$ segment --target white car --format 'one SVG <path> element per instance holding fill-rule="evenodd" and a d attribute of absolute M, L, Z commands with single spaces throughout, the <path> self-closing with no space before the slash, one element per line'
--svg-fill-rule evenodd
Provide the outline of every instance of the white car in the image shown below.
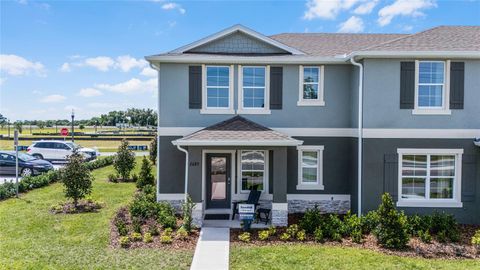
<path fill-rule="evenodd" d="M 51 160 L 66 160 L 68 156 L 72 154 L 74 149 L 81 153 L 87 161 L 95 159 L 100 155 L 98 151 L 94 149 L 81 147 L 81 146 L 72 142 L 64 141 L 55 141 L 39 141 L 35 142 L 27 148 L 27 153 L 35 157 L 40 159 Z"/>

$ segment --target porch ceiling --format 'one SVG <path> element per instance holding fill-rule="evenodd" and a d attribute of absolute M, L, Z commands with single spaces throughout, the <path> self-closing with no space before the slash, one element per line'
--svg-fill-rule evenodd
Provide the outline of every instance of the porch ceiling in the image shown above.
<path fill-rule="evenodd" d="M 185 146 L 295 146 L 303 144 L 303 141 L 297 140 L 277 131 L 270 129 L 240 116 L 235 116 L 235 117 L 208 127 L 179 139 L 172 142 L 174 145 Z"/>

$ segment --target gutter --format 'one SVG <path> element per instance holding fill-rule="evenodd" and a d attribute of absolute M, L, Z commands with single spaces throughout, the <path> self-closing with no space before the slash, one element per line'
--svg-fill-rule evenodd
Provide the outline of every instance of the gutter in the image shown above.
<path fill-rule="evenodd" d="M 351 57 L 350 62 L 354 65 L 359 67 L 359 75 L 358 98 L 358 143 L 357 141 L 358 146 L 357 169 L 358 193 L 357 197 L 358 201 L 357 203 L 358 211 L 357 215 L 360 217 L 362 214 L 362 158 L 363 148 L 362 150 L 363 142 L 363 101 L 363 65 L 360 63 L 355 61 L 355 57 Z"/>
<path fill-rule="evenodd" d="M 158 84 L 157 89 L 158 87 L 157 106 L 157 132 L 156 136 L 157 142 L 157 168 L 156 172 L 157 184 L 157 197 L 158 199 L 158 194 L 160 194 L 160 64 L 156 65 L 150 62 L 149 64 L 151 68 L 157 71 L 158 80 L 157 82 Z"/>
<path fill-rule="evenodd" d="M 188 193 L 188 171 L 189 155 L 188 151 L 180 146 L 181 145 L 177 145 L 177 147 L 180 151 L 184 152 L 186 157 L 185 158 L 185 188 L 184 186 L 185 194 L 185 202 L 187 201 Z"/>
<path fill-rule="evenodd" d="M 480 52 L 476 51 L 357 51 L 343 57 L 347 59 L 351 59 L 356 57 L 357 59 L 370 58 L 391 58 L 395 59 L 404 58 L 424 58 L 447 59 L 453 58 L 468 59 L 480 59 Z"/>

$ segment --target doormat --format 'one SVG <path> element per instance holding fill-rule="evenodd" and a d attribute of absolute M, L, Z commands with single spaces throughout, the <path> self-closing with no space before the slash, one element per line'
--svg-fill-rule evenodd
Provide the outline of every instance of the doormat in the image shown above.
<path fill-rule="evenodd" d="M 229 220 L 230 216 L 229 214 L 206 214 L 204 218 L 206 220 Z"/>

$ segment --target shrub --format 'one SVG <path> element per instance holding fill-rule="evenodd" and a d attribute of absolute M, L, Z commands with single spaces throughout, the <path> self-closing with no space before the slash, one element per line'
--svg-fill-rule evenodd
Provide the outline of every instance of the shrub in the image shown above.
<path fill-rule="evenodd" d="M 65 197 L 73 199 L 75 208 L 78 204 L 78 200 L 83 198 L 91 193 L 93 177 L 89 169 L 84 165 L 83 161 L 83 157 L 75 150 L 68 158 L 67 166 L 62 170 L 61 177 L 64 187 Z"/>
<path fill-rule="evenodd" d="M 440 243 L 445 243 L 449 240 L 448 239 L 446 231 L 441 231 L 437 233 L 436 237 L 437 241 L 442 242 Z"/>
<path fill-rule="evenodd" d="M 406 216 L 402 213 L 397 211 L 394 207 L 394 203 L 392 198 L 389 193 L 382 194 L 382 202 L 379 207 L 378 211 L 379 219 L 379 223 L 378 227 L 374 231 L 374 232 L 380 245 L 389 248 L 400 249 L 405 248 L 409 240 L 409 237 L 407 231 L 407 221 Z"/>
<path fill-rule="evenodd" d="M 282 233 L 280 236 L 280 240 L 285 241 L 289 241 L 291 239 L 291 235 L 290 234 L 285 232 L 286 233 Z"/>
<path fill-rule="evenodd" d="M 306 234 L 305 230 L 301 230 L 299 231 L 298 231 L 296 235 L 296 239 L 300 241 L 305 241 L 306 239 Z"/>
<path fill-rule="evenodd" d="M 176 228 L 177 223 L 176 218 L 174 215 L 161 215 L 159 219 L 160 222 L 164 228 L 169 228 L 173 229 Z"/>
<path fill-rule="evenodd" d="M 311 234 L 314 233 L 315 229 L 319 227 L 322 223 L 322 216 L 319 209 L 317 205 L 315 205 L 314 208 L 308 209 L 306 211 L 299 223 L 301 228 L 305 230 L 306 232 Z"/>
<path fill-rule="evenodd" d="M 114 167 L 116 171 L 121 177 L 124 181 L 128 179 L 132 170 L 134 169 L 135 165 L 135 155 L 132 150 L 128 150 L 129 142 L 124 139 L 123 139 L 119 147 L 113 163 Z"/>
<path fill-rule="evenodd" d="M 114 222 L 115 225 L 120 236 L 127 236 L 128 234 L 128 228 L 126 222 L 122 219 L 120 218 L 116 218 Z"/>
<path fill-rule="evenodd" d="M 268 229 L 269 235 L 271 236 L 275 236 L 276 234 L 276 227 L 273 225 L 271 225 Z"/>
<path fill-rule="evenodd" d="M 432 237 L 428 230 L 424 230 L 426 231 L 418 231 L 417 233 L 422 242 L 427 243 L 431 243 L 432 239 Z"/>
<path fill-rule="evenodd" d="M 297 224 L 294 224 L 290 225 L 286 230 L 286 234 L 287 232 L 290 236 L 295 237 L 297 233 L 299 230 L 299 228 Z"/>
<path fill-rule="evenodd" d="M 322 229 L 319 227 L 315 229 L 314 234 L 314 238 L 316 242 L 322 242 L 320 243 L 324 242 L 324 237 Z"/>
<path fill-rule="evenodd" d="M 480 230 L 477 230 L 474 236 L 472 237 L 471 242 L 472 245 L 476 246 L 476 247 L 480 252 Z"/>
<path fill-rule="evenodd" d="M 250 233 L 248 232 L 244 232 L 238 236 L 238 239 L 243 242 L 247 242 L 246 243 L 250 242 L 251 238 L 250 237 Z"/>
<path fill-rule="evenodd" d="M 337 241 L 339 237 L 340 238 L 340 240 L 345 233 L 345 227 L 343 222 L 339 219 L 338 215 L 334 214 L 328 216 L 325 220 L 322 227 L 323 231 L 324 237 L 329 238 Z"/>
<path fill-rule="evenodd" d="M 149 158 L 152 163 L 152 164 L 156 164 L 157 152 L 157 135 L 155 135 L 155 136 L 151 142 L 150 145 L 149 154 Z"/>
<path fill-rule="evenodd" d="M 407 229 L 408 233 L 412 236 L 419 236 L 419 234 L 426 231 L 430 228 L 429 224 L 425 224 L 426 219 L 418 215 L 407 216 Z"/>
<path fill-rule="evenodd" d="M 128 248 L 130 245 L 130 240 L 128 236 L 124 236 L 120 237 L 120 246 L 124 248 Z"/>
<path fill-rule="evenodd" d="M 164 244 L 171 244 L 173 242 L 173 238 L 172 238 L 171 234 L 162 234 L 160 237 L 160 242 Z"/>
<path fill-rule="evenodd" d="M 153 238 L 151 234 L 147 232 L 147 234 L 146 232 L 143 238 L 143 242 L 145 243 L 149 243 L 153 242 Z"/>
<path fill-rule="evenodd" d="M 183 226 L 179 228 L 176 233 L 176 237 L 181 240 L 186 240 L 188 237 L 189 233 Z"/>
<path fill-rule="evenodd" d="M 157 225 L 155 221 L 151 219 L 150 219 L 146 222 L 147 228 L 147 232 L 153 236 L 155 236 L 159 235 L 159 231 Z"/>
<path fill-rule="evenodd" d="M 363 235 L 361 229 L 357 229 L 352 231 L 351 230 L 350 234 L 352 241 L 352 242 L 357 243 L 361 243 L 363 239 L 362 238 Z"/>
<path fill-rule="evenodd" d="M 132 241 L 136 242 L 137 241 L 141 241 L 142 239 L 142 234 L 137 232 L 133 232 L 131 235 L 131 237 Z"/>
<path fill-rule="evenodd" d="M 163 232 L 164 235 L 170 235 L 171 236 L 173 232 L 173 229 L 171 228 L 166 228 Z"/>
<path fill-rule="evenodd" d="M 344 218 L 344 222 L 343 220 L 344 226 L 344 233 L 347 235 L 352 236 L 352 233 L 356 233 L 360 232 L 361 234 L 362 229 L 361 218 L 360 218 L 356 215 L 352 214 L 351 211 L 348 211 Z"/>
<path fill-rule="evenodd" d="M 118 180 L 119 176 L 115 174 L 109 174 L 108 177 L 107 176 L 109 182 L 118 183 Z"/>
<path fill-rule="evenodd" d="M 138 218 L 133 218 L 132 221 L 132 228 L 134 232 L 138 233 L 142 233 L 142 223 L 140 219 Z"/>
<path fill-rule="evenodd" d="M 366 234 L 367 234 L 375 230 L 379 223 L 379 217 L 377 211 L 370 211 L 365 215 L 361 217 L 361 222 L 362 232 Z"/>
<path fill-rule="evenodd" d="M 268 240 L 270 235 L 269 231 L 267 230 L 263 230 L 258 232 L 258 236 L 259 240 L 264 241 Z"/>
<path fill-rule="evenodd" d="M 139 179 L 139 176 L 135 173 L 133 173 L 132 176 L 131 181 L 132 182 L 137 183 Z M 124 179 L 128 182 L 130 182 L 130 181 L 127 180 L 129 179 Z"/>
<path fill-rule="evenodd" d="M 333 241 L 342 242 L 342 235 L 340 233 L 336 232 L 332 234 L 331 238 Z"/>
<path fill-rule="evenodd" d="M 458 242 L 460 239 L 460 234 L 458 225 L 453 215 L 442 213 L 434 212 L 431 218 L 431 225 L 430 230 L 432 234 L 437 234 L 437 238 L 440 233 L 445 234 L 445 241 L 449 240 L 453 242 Z"/>
<path fill-rule="evenodd" d="M 136 180 L 136 187 L 140 189 L 147 185 L 155 185 L 155 179 L 152 173 L 152 166 L 150 162 L 148 160 L 146 156 L 144 156 L 142 160 L 142 164 L 138 180 Z"/>
<path fill-rule="evenodd" d="M 186 230 L 187 232 L 191 232 L 192 228 L 192 224 L 193 220 L 192 216 L 193 208 L 194 208 L 196 204 L 193 201 L 189 195 L 187 195 L 186 200 L 182 205 L 183 225 L 182 225 Z"/>

